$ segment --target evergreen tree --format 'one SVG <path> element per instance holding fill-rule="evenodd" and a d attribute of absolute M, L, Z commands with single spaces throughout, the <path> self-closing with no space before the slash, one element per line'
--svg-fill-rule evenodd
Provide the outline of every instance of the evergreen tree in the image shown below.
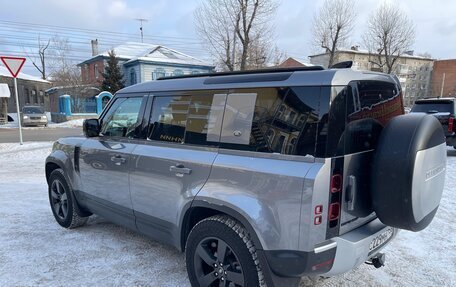
<path fill-rule="evenodd" d="M 119 65 L 117 58 L 116 58 L 114 50 L 108 52 L 109 58 L 105 67 L 105 71 L 103 75 L 104 80 L 103 80 L 101 88 L 104 91 L 108 91 L 113 94 L 124 87 L 125 85 L 121 71 Z"/>

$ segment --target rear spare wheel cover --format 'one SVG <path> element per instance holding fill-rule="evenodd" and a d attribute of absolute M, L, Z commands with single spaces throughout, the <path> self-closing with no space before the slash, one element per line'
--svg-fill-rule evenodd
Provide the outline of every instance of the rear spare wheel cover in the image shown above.
<path fill-rule="evenodd" d="M 446 146 L 443 130 L 438 120 L 433 116 L 422 114 L 409 114 L 393 118 L 382 131 L 377 148 L 374 155 L 372 167 L 372 204 L 377 215 L 382 222 L 389 226 L 414 231 L 418 231 L 427 227 L 432 220 L 438 208 L 442 194 L 444 185 L 446 162 Z"/>

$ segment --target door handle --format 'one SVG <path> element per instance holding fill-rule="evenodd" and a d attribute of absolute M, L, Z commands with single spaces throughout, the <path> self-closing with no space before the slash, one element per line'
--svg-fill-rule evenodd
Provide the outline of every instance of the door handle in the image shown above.
<path fill-rule="evenodd" d="M 356 202 L 357 191 L 357 184 L 356 177 L 352 175 L 351 174 L 348 178 L 349 183 L 348 184 L 348 188 L 346 197 L 347 203 L 347 209 L 350 211 L 354 211 Z"/>
<path fill-rule="evenodd" d="M 119 155 L 116 155 L 111 157 L 111 161 L 114 162 L 115 165 L 120 166 L 120 165 L 125 163 L 126 162 L 126 158 L 123 157 Z"/>
<path fill-rule="evenodd" d="M 177 164 L 174 166 L 170 166 L 169 170 L 171 171 L 169 172 L 173 172 L 177 174 L 191 174 L 191 171 L 193 171 L 189 168 L 185 168 L 183 164 Z"/>

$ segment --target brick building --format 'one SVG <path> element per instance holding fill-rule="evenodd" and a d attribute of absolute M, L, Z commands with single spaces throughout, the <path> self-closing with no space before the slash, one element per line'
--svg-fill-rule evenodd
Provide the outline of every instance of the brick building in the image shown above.
<path fill-rule="evenodd" d="M 443 96 L 444 97 L 456 97 L 456 59 L 452 59 L 448 60 L 438 60 L 434 62 L 434 66 L 432 75 L 431 86 L 431 91 L 432 91 L 430 96 L 435 97 Z"/>

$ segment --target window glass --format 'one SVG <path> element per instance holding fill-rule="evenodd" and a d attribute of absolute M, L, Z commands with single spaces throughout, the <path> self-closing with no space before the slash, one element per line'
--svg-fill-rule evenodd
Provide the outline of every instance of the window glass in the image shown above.
<path fill-rule="evenodd" d="M 177 69 L 173 71 L 173 76 L 179 76 L 184 75 L 184 74 L 183 70 L 179 69 Z"/>
<path fill-rule="evenodd" d="M 164 68 L 156 68 L 154 72 L 153 73 L 153 79 L 156 80 L 158 79 L 166 76 L 166 73 Z"/>
<path fill-rule="evenodd" d="M 220 131 L 222 123 L 223 112 L 226 98 L 226 94 L 215 94 L 209 95 L 206 93 L 204 94 L 191 96 L 191 101 L 188 113 L 185 137 L 185 143 L 203 145 L 217 145 L 220 137 Z"/>
<path fill-rule="evenodd" d="M 402 98 L 396 85 L 392 83 L 377 81 L 357 81 L 351 83 L 345 87 L 332 87 L 332 101 L 329 113 L 328 128 L 328 132 L 329 136 L 326 143 L 326 156 L 329 157 L 355 153 L 370 150 L 375 148 L 382 129 L 392 117 L 403 114 Z"/>
<path fill-rule="evenodd" d="M 190 101 L 190 96 L 167 96 L 165 97 L 155 97 L 153 104 L 152 111 L 149 123 L 149 139 L 163 141 L 181 143 L 184 141 L 185 133 L 185 129 Z"/>
<path fill-rule="evenodd" d="M 101 129 L 101 134 L 105 136 L 126 137 L 131 138 L 134 136 L 135 130 L 141 123 L 140 114 L 140 110 L 143 98 L 136 97 L 138 98 L 119 99 L 110 107 L 109 111 L 104 118 Z"/>
<path fill-rule="evenodd" d="M 296 155 L 315 155 L 316 136 L 319 119 L 319 103 L 320 87 L 292 87 L 290 88 L 268 88 L 239 90 L 228 96 L 222 133 L 221 146 L 226 148 L 248 150 L 260 152 L 271 152 Z M 234 96 L 246 99 L 243 103 L 230 100 Z M 244 140 L 236 141 L 236 136 L 239 140 L 244 136 Z M 247 102 L 253 100 L 252 104 Z"/>
<path fill-rule="evenodd" d="M 137 83 L 136 77 L 136 73 L 133 67 L 132 69 L 131 67 L 130 72 L 130 84 L 133 85 Z"/>

